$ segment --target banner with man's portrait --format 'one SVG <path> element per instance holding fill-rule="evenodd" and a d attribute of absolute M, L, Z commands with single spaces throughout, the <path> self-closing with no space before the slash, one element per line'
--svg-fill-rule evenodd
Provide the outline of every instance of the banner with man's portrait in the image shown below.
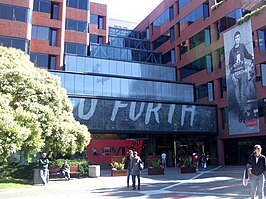
<path fill-rule="evenodd" d="M 242 24 L 224 33 L 224 47 L 225 55 L 226 75 L 227 87 L 228 109 L 229 135 L 237 134 L 254 133 L 259 132 L 259 124 L 258 107 L 256 93 L 256 75 L 254 61 L 254 53 L 253 46 L 252 33 L 251 20 Z"/>

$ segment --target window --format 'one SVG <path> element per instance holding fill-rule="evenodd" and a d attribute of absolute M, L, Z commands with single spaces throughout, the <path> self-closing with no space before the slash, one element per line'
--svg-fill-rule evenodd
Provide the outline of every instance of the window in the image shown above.
<path fill-rule="evenodd" d="M 32 25 L 32 38 L 34 38 L 44 40 L 49 40 L 49 32 L 50 28 L 48 27 L 38 26 Z"/>
<path fill-rule="evenodd" d="M 266 124 L 266 99 L 259 99 L 258 102 L 258 111 L 259 117 L 264 117 L 264 121 Z"/>
<path fill-rule="evenodd" d="M 220 95 L 222 99 L 224 95 L 222 94 L 227 91 L 227 88 L 226 79 L 227 78 L 223 77 L 221 78 L 220 79 L 220 93 L 221 91 Z"/>
<path fill-rule="evenodd" d="M 93 43 L 98 43 L 98 35 L 90 34 L 90 42 Z"/>
<path fill-rule="evenodd" d="M 179 0 L 178 3 L 179 7 L 178 5 L 179 9 L 180 11 L 184 6 L 190 2 L 190 0 Z"/>
<path fill-rule="evenodd" d="M 104 26 L 103 17 L 99 16 L 98 19 L 98 29 L 99 29 L 103 30 L 104 28 Z"/>
<path fill-rule="evenodd" d="M 226 107 L 227 108 L 223 108 L 222 111 L 222 116 L 223 126 L 223 130 L 225 128 L 225 124 L 228 124 L 228 108 Z"/>
<path fill-rule="evenodd" d="M 262 86 L 265 87 L 266 87 L 266 63 L 262 63 L 264 64 L 261 64 L 261 70 L 262 82 Z"/>
<path fill-rule="evenodd" d="M 153 23 L 153 31 L 154 31 L 159 27 L 166 21 L 170 18 L 169 9 L 167 9 L 164 13 L 159 16 Z"/>
<path fill-rule="evenodd" d="M 204 85 L 197 86 L 196 89 L 196 100 L 207 97 L 208 95 L 208 85 L 206 84 L 202 84 Z"/>
<path fill-rule="evenodd" d="M 88 23 L 84 21 L 75 20 L 71 19 L 66 19 L 66 30 L 70 30 L 80 32 L 86 32 L 84 33 L 88 32 Z"/>
<path fill-rule="evenodd" d="M 201 5 L 194 10 L 189 14 L 186 16 L 181 20 L 180 21 L 180 25 L 184 24 L 185 22 L 189 22 L 189 25 L 195 22 L 201 18 L 207 19 L 209 16 L 209 3 L 205 3 Z"/>
<path fill-rule="evenodd" d="M 174 27 L 171 27 L 170 32 L 170 42 L 173 42 L 175 40 L 175 36 Z"/>
<path fill-rule="evenodd" d="M 65 52 L 68 53 L 75 54 L 83 56 L 86 56 L 87 54 L 87 45 L 83 44 L 79 44 L 75 43 L 65 42 Z"/>
<path fill-rule="evenodd" d="M 205 42 L 206 47 L 207 46 L 209 46 L 211 42 L 210 35 L 210 29 L 209 27 L 201 31 L 200 32 L 193 36 L 189 39 L 190 41 L 190 49 L 191 49 L 199 45 L 204 42 Z"/>
<path fill-rule="evenodd" d="M 148 26 L 146 29 L 146 39 L 149 40 L 150 38 L 150 30 Z"/>
<path fill-rule="evenodd" d="M 98 25 L 98 15 L 92 14 L 90 14 L 90 22 L 91 24 L 95 24 Z"/>
<path fill-rule="evenodd" d="M 11 47 L 15 48 L 20 49 L 26 53 L 29 53 L 29 40 L 25 39 L 19 38 L 10 37 L 0 36 L 0 46 Z"/>
<path fill-rule="evenodd" d="M 22 7 L 10 5 L 0 4 L 0 19 L 3 19 L 17 21 L 26 22 L 30 22 L 30 9 Z"/>
<path fill-rule="evenodd" d="M 56 68 L 56 56 L 52 55 L 49 55 L 49 59 L 48 68 L 49 69 L 55 70 Z"/>
<path fill-rule="evenodd" d="M 103 44 L 103 36 L 98 36 L 98 42 L 99 44 Z"/>
<path fill-rule="evenodd" d="M 173 20 L 174 18 L 174 13 L 173 4 L 169 9 L 169 16 L 170 20 Z"/>
<path fill-rule="evenodd" d="M 33 11 L 41 12 L 50 13 L 51 11 L 51 1 L 43 0 L 34 0 Z"/>
<path fill-rule="evenodd" d="M 34 64 L 36 66 L 41 67 L 48 68 L 48 54 L 32 53 L 30 53 L 30 59 Z"/>
<path fill-rule="evenodd" d="M 211 55 L 207 55 L 205 56 L 200 58 L 186 65 L 181 68 L 181 74 L 182 78 L 184 78 L 190 76 L 203 70 L 207 69 L 207 72 L 211 72 L 212 70 L 212 62 Z"/>
<path fill-rule="evenodd" d="M 213 101 L 214 99 L 214 95 L 213 84 L 214 83 L 210 82 L 207 84 L 208 88 L 208 101 Z"/>
<path fill-rule="evenodd" d="M 57 36 L 57 30 L 53 29 L 50 29 L 50 37 L 49 42 L 50 40 L 49 45 L 52 46 L 56 46 Z"/>
<path fill-rule="evenodd" d="M 159 47 L 169 40 L 170 39 L 171 29 L 170 29 L 167 31 L 162 35 L 156 39 L 153 43 L 153 48 L 155 49 Z"/>
<path fill-rule="evenodd" d="M 175 55 L 175 49 L 172 49 L 171 52 L 171 63 L 174 64 L 175 64 L 176 60 Z"/>
<path fill-rule="evenodd" d="M 236 21 L 246 14 L 250 12 L 249 11 L 242 9 L 237 9 L 232 12 L 228 14 L 224 17 L 221 19 L 220 20 L 219 29 L 218 27 L 219 33 L 220 33 L 231 27 L 236 24 Z"/>
<path fill-rule="evenodd" d="M 259 47 L 259 51 L 262 52 L 266 50 L 266 39 L 265 41 L 266 37 L 266 29 L 262 29 L 257 31 L 258 33 L 258 39 Z"/>
<path fill-rule="evenodd" d="M 52 2 L 51 5 L 51 19 L 59 20 L 58 19 L 58 13 L 59 5 L 56 3 Z"/>
<path fill-rule="evenodd" d="M 67 7 L 69 7 L 85 10 L 89 10 L 89 0 L 67 0 Z"/>

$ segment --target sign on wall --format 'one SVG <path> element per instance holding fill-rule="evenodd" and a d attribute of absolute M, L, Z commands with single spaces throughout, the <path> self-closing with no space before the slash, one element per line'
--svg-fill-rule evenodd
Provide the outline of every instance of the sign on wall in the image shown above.
<path fill-rule="evenodd" d="M 141 155 L 142 150 L 143 140 L 100 140 L 92 139 L 89 145 L 88 145 L 86 149 L 88 157 L 88 160 L 93 163 L 111 163 L 111 158 L 114 156 L 127 156 L 127 153 L 130 149 L 138 152 L 138 155 Z"/>
<path fill-rule="evenodd" d="M 233 135 L 235 134 L 254 133 L 259 131 L 259 124 L 258 107 L 256 93 L 256 79 L 255 66 L 253 62 L 254 57 L 251 22 L 250 20 L 224 33 L 224 46 L 225 54 L 226 76 L 227 85 L 228 107 L 229 130 L 229 134 Z"/>
<path fill-rule="evenodd" d="M 74 98 L 71 99 L 74 109 L 74 115 L 77 120 L 86 125 L 87 125 L 90 130 L 96 132 L 135 133 L 144 131 L 148 133 L 160 132 L 177 133 L 175 132 L 184 133 L 188 133 L 199 132 L 211 134 L 217 134 L 217 119 L 216 106 L 189 105 L 145 102 L 127 101 L 104 99 Z"/>

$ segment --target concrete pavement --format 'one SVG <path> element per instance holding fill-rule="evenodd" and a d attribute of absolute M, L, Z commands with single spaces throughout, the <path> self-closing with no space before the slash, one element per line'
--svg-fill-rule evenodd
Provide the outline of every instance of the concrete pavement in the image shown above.
<path fill-rule="evenodd" d="M 199 198 L 204 199 L 216 199 L 220 198 L 225 199 L 245 199 L 249 197 L 250 186 L 244 187 L 242 184 L 242 176 L 244 167 L 224 166 L 226 167 L 210 167 L 205 171 L 200 171 L 195 174 L 181 174 L 179 169 L 175 168 L 165 168 L 165 175 L 160 175 L 156 176 L 152 175 L 148 175 L 146 170 L 143 171 L 141 175 L 141 191 L 134 191 L 130 188 L 126 188 L 126 176 L 116 177 L 110 177 L 110 170 L 101 170 L 101 177 L 97 178 L 90 178 L 72 179 L 69 181 L 65 181 L 61 179 L 57 179 L 51 180 L 47 186 L 32 186 L 31 188 L 19 189 L 14 189 L 0 190 L 0 199 L 31 199 L 35 198 L 56 199 L 92 198 L 137 198 L 142 199 L 146 198 L 150 199 L 157 198 L 178 198 L 195 199 Z"/>

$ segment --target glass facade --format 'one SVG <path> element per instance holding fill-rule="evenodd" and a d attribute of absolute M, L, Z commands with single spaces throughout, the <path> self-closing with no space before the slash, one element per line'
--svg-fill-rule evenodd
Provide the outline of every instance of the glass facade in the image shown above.
<path fill-rule="evenodd" d="M 157 53 L 152 51 L 136 50 L 137 49 L 124 48 L 116 47 L 105 45 L 90 44 L 90 56 L 94 57 L 111 59 L 128 61 L 132 61 L 143 62 L 161 64 L 162 62 L 161 57 L 161 53 Z"/>
<path fill-rule="evenodd" d="M 190 43 L 190 49 L 194 48 L 195 47 L 196 47 L 202 43 L 205 43 L 206 46 L 209 46 L 211 42 L 210 28 L 209 27 L 201 31 L 189 39 Z"/>
<path fill-rule="evenodd" d="M 171 82 L 163 82 L 148 80 L 143 80 L 131 78 L 121 77 L 116 77 L 108 75 L 97 75 L 80 73 L 52 72 L 54 74 L 61 77 L 62 88 L 63 87 L 67 90 L 68 94 L 73 94 L 80 95 L 112 97 L 138 99 L 162 100 L 166 101 L 185 102 L 193 102 L 194 98 L 193 93 L 193 85 L 187 84 L 183 84 Z M 182 93 L 182 96 L 177 94 Z"/>
<path fill-rule="evenodd" d="M 120 61 L 113 60 L 101 59 L 89 57 L 85 57 L 70 55 L 65 55 L 65 70 L 72 72 L 91 72 L 99 74 L 114 75 L 142 78 L 145 79 L 161 80 L 176 81 L 176 67 L 170 67 L 162 65 L 155 65 L 140 63 Z"/>
<path fill-rule="evenodd" d="M 261 64 L 261 69 L 262 83 L 263 87 L 266 87 L 266 63 L 262 63 L 264 64 Z"/>
<path fill-rule="evenodd" d="M 89 98 L 80 98 L 70 97 L 74 108 L 74 115 L 77 120 L 86 125 L 94 132 L 104 133 L 109 132 L 114 132 L 119 134 L 140 132 L 151 133 L 157 132 L 164 133 L 176 133 L 180 134 L 185 133 L 185 134 L 196 133 L 210 134 L 214 135 L 217 134 L 217 125 L 216 116 L 217 118 L 216 106 L 207 106 L 199 105 L 167 103 L 143 101 L 120 100 Z"/>
<path fill-rule="evenodd" d="M 40 26 L 32 25 L 32 38 L 43 40 L 49 40 L 49 34 L 50 28 L 48 27 Z"/>
<path fill-rule="evenodd" d="M 109 36 L 109 44 L 110 46 L 121 47 L 132 48 L 146 50 L 150 50 L 150 42 L 146 40 L 136 39 L 132 38 L 128 38 L 113 36 Z"/>
<path fill-rule="evenodd" d="M 29 52 L 29 47 L 30 41 L 26 39 L 11 37 L 0 36 L 0 45 L 7 47 L 11 47 L 15 48 L 20 49 L 26 53 L 28 54 Z"/>
<path fill-rule="evenodd" d="M 16 6 L 12 5 L 0 4 L 0 19 L 16 21 L 25 22 L 30 23 L 31 21 L 31 10 L 28 8 Z"/>

